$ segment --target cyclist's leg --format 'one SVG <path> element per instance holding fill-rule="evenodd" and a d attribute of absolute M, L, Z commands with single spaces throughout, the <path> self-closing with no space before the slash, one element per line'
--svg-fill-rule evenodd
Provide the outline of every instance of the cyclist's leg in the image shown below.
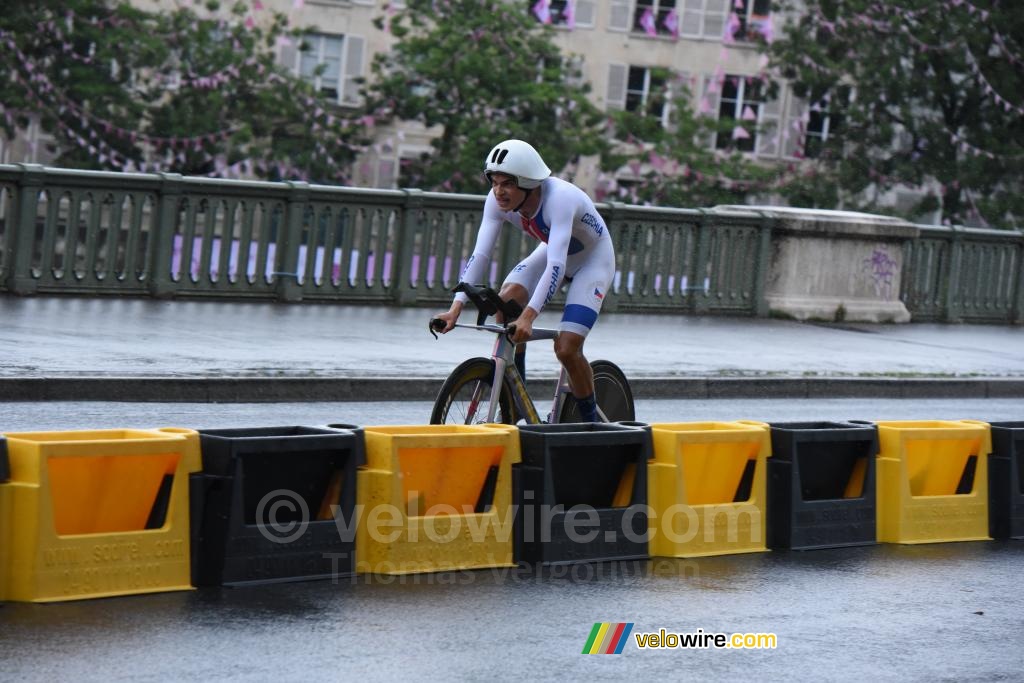
<path fill-rule="evenodd" d="M 572 281 L 567 294 L 566 305 L 559 328 L 560 333 L 555 343 L 555 353 L 568 373 L 573 396 L 577 399 L 584 419 L 597 422 L 596 404 L 594 396 L 594 382 L 592 368 L 583 353 L 584 342 L 596 321 L 614 274 L 614 256 L 610 242 L 601 242 L 583 265 L 573 272 Z"/>
<path fill-rule="evenodd" d="M 546 249 L 547 245 L 542 243 L 528 256 L 513 268 L 503 283 L 499 295 L 504 300 L 516 300 L 523 308 L 528 304 L 532 289 L 543 274 L 547 261 Z M 525 381 L 526 375 L 525 364 L 526 344 L 519 344 L 516 348 L 514 359 L 517 369 Z"/>
<path fill-rule="evenodd" d="M 499 296 L 506 301 L 512 299 L 516 300 L 523 308 L 527 305 L 534 288 L 542 275 L 547 264 L 547 245 L 541 243 L 507 275 L 499 292 Z"/>

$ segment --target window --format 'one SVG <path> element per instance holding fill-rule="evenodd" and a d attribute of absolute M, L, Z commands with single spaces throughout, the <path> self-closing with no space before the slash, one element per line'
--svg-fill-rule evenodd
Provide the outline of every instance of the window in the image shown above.
<path fill-rule="evenodd" d="M 670 72 L 663 68 L 655 68 L 617 64 L 609 64 L 606 103 L 606 109 L 611 110 L 626 110 L 649 116 L 659 117 L 663 125 L 667 125 L 671 107 L 671 103 L 667 86 Z"/>
<path fill-rule="evenodd" d="M 676 0 L 636 0 L 633 18 L 633 31 L 645 33 L 649 35 L 663 35 L 674 36 L 679 31 L 670 27 L 676 26 L 675 21 L 669 18 L 669 14 L 675 11 Z"/>
<path fill-rule="evenodd" d="M 566 25 L 574 22 L 574 18 L 571 13 L 573 9 L 570 5 L 569 0 L 550 0 L 549 8 L 551 19 L 551 24 L 556 25 Z"/>
<path fill-rule="evenodd" d="M 581 88 L 586 86 L 587 82 L 585 71 L 585 62 L 582 55 L 571 55 L 565 61 L 563 74 L 566 85 L 576 88 Z"/>
<path fill-rule="evenodd" d="M 679 0 L 682 4 L 680 27 L 680 35 L 693 38 L 700 38 L 721 39 L 724 33 L 727 18 L 732 0 Z"/>
<path fill-rule="evenodd" d="M 771 0 L 736 0 L 733 5 L 738 21 L 738 25 L 733 35 L 734 40 L 753 41 L 757 36 L 770 37 L 770 20 Z"/>
<path fill-rule="evenodd" d="M 528 0 L 529 12 L 539 21 L 553 25 L 571 28 L 578 26 L 593 27 L 595 4 L 594 0 Z"/>
<path fill-rule="evenodd" d="M 665 113 L 666 107 L 665 88 L 666 80 L 662 74 L 656 74 L 653 69 L 646 67 L 629 66 L 625 104 L 625 110 L 660 117 Z"/>
<path fill-rule="evenodd" d="M 804 157 L 815 158 L 819 157 L 830 137 L 836 136 L 843 127 L 845 105 L 849 102 L 851 91 L 848 86 L 843 86 L 832 92 L 816 93 L 818 97 L 812 96 L 812 101 L 809 107 L 805 134 Z"/>
<path fill-rule="evenodd" d="M 327 97 L 343 105 L 356 106 L 361 103 L 358 80 L 362 75 L 364 41 L 361 37 L 324 34 L 309 34 L 301 39 L 300 49 L 293 55 L 288 51 L 282 50 L 282 61 Z"/>
<path fill-rule="evenodd" d="M 762 89 L 760 81 L 751 77 L 729 75 L 723 80 L 719 110 L 719 121 L 732 120 L 736 123 L 732 133 L 718 132 L 715 148 L 722 149 L 735 149 L 747 152 L 753 151 L 756 143 L 756 127 L 758 123 L 760 109 L 763 103 Z"/>

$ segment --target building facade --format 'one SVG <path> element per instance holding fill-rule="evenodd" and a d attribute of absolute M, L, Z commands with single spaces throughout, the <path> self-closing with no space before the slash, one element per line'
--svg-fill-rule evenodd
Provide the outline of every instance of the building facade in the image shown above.
<path fill-rule="evenodd" d="M 709 147 L 733 145 L 761 162 L 774 163 L 805 157 L 828 133 L 828 112 L 795 97 L 785 83 L 776 83 L 775 97 L 766 97 L 770 89 L 765 70 L 767 59 L 758 51 L 754 38 L 758 33 L 768 38 L 781 22 L 771 15 L 769 0 L 516 0 L 512 5 L 554 27 L 554 39 L 562 51 L 573 60 L 580 78 L 590 83 L 593 103 L 606 111 L 643 108 L 652 94 L 687 86 L 695 112 L 737 122 L 733 139 L 708 139 Z M 373 55 L 390 50 L 395 40 L 387 29 L 388 17 L 403 7 L 404 0 L 264 0 L 252 2 L 252 20 L 267 23 L 273 11 L 288 15 L 291 25 L 311 31 L 304 51 L 290 41 L 278 42 L 278 59 L 282 65 L 307 79 L 342 108 L 361 107 L 360 80 L 369 77 Z M 431 131 L 416 123 L 374 126 L 374 143 L 356 164 L 352 184 L 366 187 L 395 188 L 401 160 L 430 150 Z M 0 162 L 49 163 L 46 147 L 52 140 L 34 123 L 22 139 L 0 144 Z M 593 164 L 576 170 L 576 181 L 592 192 L 599 183 L 627 182 L 637 169 L 623 168 L 613 178 L 602 175 Z M 167 9 L 174 0 L 133 0 L 138 7 L 151 11 Z M 375 20 L 383 20 L 383 28 L 376 27 Z M 668 104 L 662 114 L 668 120 Z"/>

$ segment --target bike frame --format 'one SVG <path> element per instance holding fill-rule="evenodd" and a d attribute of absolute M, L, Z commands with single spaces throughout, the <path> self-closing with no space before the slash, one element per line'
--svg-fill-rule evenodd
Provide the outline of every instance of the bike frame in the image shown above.
<path fill-rule="evenodd" d="M 502 384 L 496 379 L 503 378 L 509 383 L 516 409 L 529 424 L 540 424 L 542 420 L 533 402 L 528 393 L 526 385 L 514 362 L 515 344 L 508 338 L 506 329 L 502 326 L 489 324 L 469 325 L 456 323 L 455 327 L 459 327 L 494 333 L 497 337 L 490 357 L 496 365 L 490 391 L 487 422 L 494 422 L 496 416 Z M 566 393 L 570 389 L 566 369 L 561 367 L 552 402 L 551 415 L 555 421 L 561 413 Z M 545 328 L 533 328 L 533 333 L 528 341 L 547 339 L 553 340 L 558 334 L 557 330 Z M 474 414 L 482 398 L 483 386 L 479 384 L 470 403 L 470 416 Z"/>

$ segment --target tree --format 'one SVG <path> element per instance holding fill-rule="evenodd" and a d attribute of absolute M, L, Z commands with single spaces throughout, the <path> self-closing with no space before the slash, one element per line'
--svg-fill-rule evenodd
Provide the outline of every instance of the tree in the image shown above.
<path fill-rule="evenodd" d="M 797 17 L 768 48 L 772 67 L 793 84 L 796 93 L 810 101 L 803 132 L 812 132 L 806 155 L 813 158 L 814 182 L 801 182 L 789 190 L 803 201 L 830 207 L 837 199 L 854 208 L 872 210 L 880 193 L 901 185 L 926 191 L 928 195 L 908 212 L 910 216 L 940 209 L 943 222 L 1007 227 L 1020 224 L 1024 213 L 1024 16 L 1016 3 L 999 0 L 951 0 L 939 4 L 931 0 L 890 3 L 864 0 L 782 0 L 781 9 Z"/>
<path fill-rule="evenodd" d="M 531 19 L 524 5 L 496 0 L 407 0 L 405 8 L 391 17 L 387 27 L 398 40 L 390 52 L 376 56 L 372 68 L 375 77 L 367 90 L 368 107 L 381 120 L 417 121 L 438 130 L 432 142 L 433 152 L 402 165 L 400 184 L 428 189 L 478 192 L 482 187 L 483 159 L 494 144 L 505 138 L 521 138 L 533 144 L 556 173 L 577 156 L 600 153 L 604 146 L 601 131 L 605 118 L 586 98 L 587 88 L 566 82 L 571 69 L 550 38 L 550 28 Z M 385 29 L 383 18 L 377 24 Z"/>
<path fill-rule="evenodd" d="M 634 109 L 612 113 L 617 144 L 603 162 L 607 171 L 630 166 L 637 181 L 627 192 L 629 200 L 661 206 L 689 207 L 744 203 L 748 195 L 773 190 L 778 172 L 755 163 L 740 150 L 740 142 L 758 133 L 752 125 L 726 117 L 719 120 L 707 115 L 699 115 L 692 109 L 689 85 L 678 79 L 673 83 L 667 70 L 656 70 L 651 81 L 667 84 Z M 663 124 L 665 100 L 670 100 L 667 125 Z M 723 145 L 712 144 L 722 139 Z"/>
<path fill-rule="evenodd" d="M 60 2 L 10 2 L 0 18 L 0 100 L 3 132 L 10 138 L 26 126 L 30 115 L 39 115 L 43 127 L 58 140 L 57 163 L 68 168 L 169 171 L 190 175 L 253 175 L 266 178 L 300 178 L 323 182 L 345 182 L 348 166 L 363 144 L 361 120 L 340 117 L 313 88 L 274 63 L 278 41 L 301 41 L 301 35 L 289 30 L 284 15 L 257 17 L 247 2 L 227 8 L 212 0 L 198 11 L 182 7 L 168 12 L 148 13 L 121 1 L 79 0 Z"/>

